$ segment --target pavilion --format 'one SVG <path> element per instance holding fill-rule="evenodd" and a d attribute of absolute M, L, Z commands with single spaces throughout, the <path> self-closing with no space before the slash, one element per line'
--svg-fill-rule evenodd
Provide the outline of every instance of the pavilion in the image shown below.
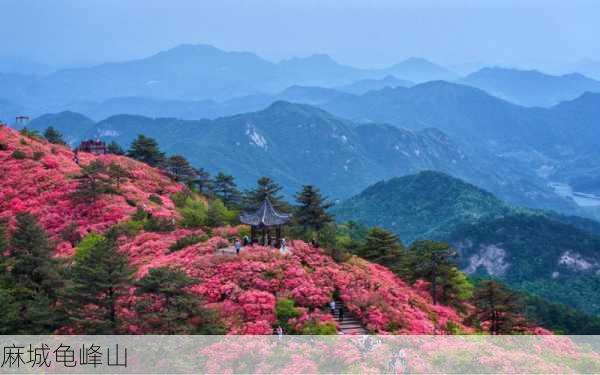
<path fill-rule="evenodd" d="M 281 238 L 282 226 L 290 222 L 293 215 L 278 212 L 272 205 L 269 199 L 266 198 L 256 212 L 248 212 L 240 215 L 240 221 L 244 224 L 251 225 L 251 242 L 254 243 L 259 242 L 260 244 L 267 245 L 275 244 L 275 246 L 279 246 Z"/>

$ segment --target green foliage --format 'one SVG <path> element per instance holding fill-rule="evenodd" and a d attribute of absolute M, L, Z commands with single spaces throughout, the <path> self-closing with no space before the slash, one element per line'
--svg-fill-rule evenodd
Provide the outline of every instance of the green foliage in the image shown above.
<path fill-rule="evenodd" d="M 165 156 L 163 152 L 161 152 L 157 142 L 153 138 L 147 137 L 143 135 L 139 135 L 132 143 L 128 152 L 128 156 L 152 166 L 156 167 L 162 164 L 165 160 Z"/>
<path fill-rule="evenodd" d="M 196 284 L 197 280 L 191 278 L 183 271 L 166 267 L 149 269 L 149 273 L 136 283 L 137 288 L 136 293 L 139 297 L 135 307 L 140 318 L 140 324 L 153 334 L 223 334 L 223 327 L 213 312 L 201 307 L 200 297 L 189 291 L 189 287 Z"/>
<path fill-rule="evenodd" d="M 492 280 L 485 280 L 477 285 L 474 295 L 473 301 L 476 308 L 475 315 L 477 321 L 487 324 L 487 329 L 492 335 L 503 334 L 512 334 L 523 331 L 527 327 L 527 323 L 520 314 L 522 308 L 517 294 L 509 290 L 501 284 Z"/>
<path fill-rule="evenodd" d="M 235 217 L 235 213 L 227 209 L 223 202 L 219 199 L 212 199 L 209 203 L 206 222 L 207 226 L 216 227 L 222 226 L 231 222 Z"/>
<path fill-rule="evenodd" d="M 118 164 L 114 162 L 111 162 L 106 169 L 106 172 L 109 177 L 116 186 L 117 189 L 119 189 L 121 185 L 126 179 L 131 178 L 131 174 L 126 170 Z"/>
<path fill-rule="evenodd" d="M 162 233 L 160 232 L 173 232 L 176 228 L 174 220 L 170 218 L 151 216 L 143 222 L 143 227 L 145 231 Z"/>
<path fill-rule="evenodd" d="M 123 155 L 126 153 L 125 152 L 122 148 L 117 142 L 113 140 L 113 141 L 108 144 L 107 147 L 107 152 L 111 154 L 118 155 Z"/>
<path fill-rule="evenodd" d="M 169 247 L 169 251 L 172 252 L 180 250 L 188 246 L 190 246 L 198 243 L 207 241 L 209 239 L 208 236 L 204 235 L 189 235 L 179 239 Z"/>
<path fill-rule="evenodd" d="M 196 176 L 192 183 L 192 186 L 197 189 L 198 192 L 207 196 L 210 196 L 214 194 L 214 183 L 211 178 L 209 172 L 202 168 L 194 169 Z"/>
<path fill-rule="evenodd" d="M 44 139 L 45 137 L 48 142 L 55 144 L 66 145 L 66 143 L 63 138 L 63 135 L 57 130 L 54 127 L 50 126 L 45 130 L 44 135 Z"/>
<path fill-rule="evenodd" d="M 21 150 L 17 149 L 18 150 L 13 151 L 12 155 L 11 153 L 12 158 L 18 160 L 22 160 L 26 158 L 27 157 L 25 153 Z"/>
<path fill-rule="evenodd" d="M 31 138 L 38 139 L 38 140 L 42 138 L 42 137 L 37 130 L 31 130 L 25 127 L 18 132 L 22 135 Z"/>
<path fill-rule="evenodd" d="M 207 219 L 208 211 L 204 202 L 198 199 L 195 199 L 191 197 L 186 197 L 182 204 L 181 202 L 175 203 L 180 207 L 179 211 L 182 217 L 180 225 L 185 228 L 198 228 L 207 224 Z"/>
<path fill-rule="evenodd" d="M 300 314 L 298 310 L 295 306 L 293 300 L 286 298 L 279 298 L 276 303 L 276 311 L 277 325 L 281 326 L 285 333 L 294 333 L 293 327 L 289 325 L 289 320 L 293 318 L 297 318 Z"/>
<path fill-rule="evenodd" d="M 333 218 L 327 211 L 332 205 L 325 200 L 318 189 L 311 185 L 306 185 L 302 187 L 302 189 L 296 196 L 296 198 L 298 205 L 294 218 L 297 225 L 298 225 L 306 231 L 311 230 L 318 232 L 324 228 L 328 224 L 332 222 Z"/>
<path fill-rule="evenodd" d="M 403 257 L 404 247 L 398 237 L 392 233 L 382 228 L 374 227 L 368 233 L 363 244 L 359 250 L 359 255 L 364 258 L 371 261 L 385 266 L 393 270 L 398 271 Z"/>
<path fill-rule="evenodd" d="M 101 242 L 105 240 L 105 237 L 99 234 L 94 233 L 90 233 L 84 237 L 78 245 L 75 250 L 75 254 L 74 258 L 76 262 L 80 262 L 89 255 L 92 250 Z"/>
<path fill-rule="evenodd" d="M 113 193 L 116 191 L 112 180 L 108 174 L 107 168 L 100 160 L 95 160 L 88 165 L 81 168 L 81 174 L 76 177 L 78 181 L 78 185 L 73 195 L 77 199 L 92 202 L 96 201 L 100 195 L 108 193 Z"/>
<path fill-rule="evenodd" d="M 246 192 L 243 198 L 243 205 L 245 210 L 250 211 L 257 210 L 267 198 L 275 208 L 283 212 L 291 210 L 289 206 L 284 200 L 281 194 L 282 187 L 276 183 L 269 177 L 262 177 L 258 179 L 256 188 Z"/>
<path fill-rule="evenodd" d="M 163 205 L 163 202 L 160 196 L 153 194 L 151 194 L 148 198 L 148 200 L 158 205 Z"/>
<path fill-rule="evenodd" d="M 180 155 L 175 155 L 166 159 L 162 166 L 169 176 L 177 182 L 181 182 L 187 184 L 185 185 L 191 186 L 197 176 L 196 171 L 189 163 L 187 159 Z"/>
<path fill-rule="evenodd" d="M 62 286 L 62 279 L 59 274 L 60 268 L 59 260 L 53 257 L 53 247 L 46 234 L 37 222 L 36 218 L 28 213 L 17 213 L 16 218 L 16 227 L 10 240 L 8 255 L 0 254 L 0 270 L 4 270 L 0 276 L 1 297 L 7 305 L 2 305 L 2 309 L 7 312 L 5 324 L 2 328 L 4 333 L 17 334 L 48 334 L 52 332 L 58 327 L 61 317 L 55 309 L 57 302 L 57 292 Z M 15 310 L 19 312 L 15 320 L 14 314 Z"/>
<path fill-rule="evenodd" d="M 311 321 L 307 323 L 302 327 L 302 332 L 300 332 L 304 335 L 333 335 L 337 334 L 337 330 L 336 326 L 334 322 L 320 323 L 315 321 Z"/>
<path fill-rule="evenodd" d="M 215 178 L 213 182 L 213 190 L 215 195 L 229 208 L 234 208 L 238 206 L 240 202 L 241 198 L 241 194 L 238 189 L 233 176 L 224 174 L 223 172 L 219 172 Z"/>
<path fill-rule="evenodd" d="M 133 282 L 135 269 L 129 265 L 128 256 L 119 252 L 114 238 L 92 235 L 86 237 L 77 249 L 74 265 L 70 271 L 71 276 L 67 287 L 64 293 L 64 306 L 70 321 L 84 334 L 117 334 L 123 331 L 123 322 L 118 313 L 119 303 L 119 298 L 127 294 Z"/>
<path fill-rule="evenodd" d="M 44 152 L 40 151 L 35 151 L 32 156 L 32 159 L 38 161 L 42 159 L 44 155 Z"/>

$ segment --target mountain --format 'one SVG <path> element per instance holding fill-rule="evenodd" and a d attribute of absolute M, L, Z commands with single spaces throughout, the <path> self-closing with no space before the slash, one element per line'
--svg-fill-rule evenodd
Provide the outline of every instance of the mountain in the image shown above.
<path fill-rule="evenodd" d="M 383 72 L 410 81 L 419 83 L 438 80 L 453 81 L 459 78 L 457 74 L 443 67 L 422 58 L 410 58 L 387 68 L 383 69 Z"/>
<path fill-rule="evenodd" d="M 336 87 L 337 90 L 356 95 L 361 95 L 369 91 L 381 90 L 387 87 L 393 88 L 398 87 L 409 87 L 415 84 L 410 81 L 399 79 L 392 75 L 388 75 L 380 79 L 365 79 L 357 81 L 347 85 L 341 86 Z"/>
<path fill-rule="evenodd" d="M 458 224 L 473 223 L 487 215 L 500 215 L 509 212 L 509 207 L 492 194 L 463 181 L 440 172 L 424 171 L 417 174 L 394 178 L 374 184 L 355 196 L 334 207 L 332 211 L 339 221 L 356 221 L 362 224 L 387 228 L 398 234 L 403 241 L 409 243 L 417 239 L 446 237 Z"/>
<path fill-rule="evenodd" d="M 281 61 L 276 65 L 281 75 L 286 77 L 289 81 L 300 83 L 306 86 L 331 86 L 343 84 L 351 82 L 359 78 L 370 75 L 368 71 L 340 64 L 327 55 L 323 54 L 315 54 L 308 57 L 302 58 L 293 58 Z"/>
<path fill-rule="evenodd" d="M 577 73 L 558 76 L 548 75 L 535 70 L 521 70 L 501 68 L 484 68 L 463 78 L 459 82 L 477 87 L 503 99 L 525 106 L 535 106 L 548 107 L 566 100 L 574 99 L 587 91 L 600 92 L 600 82 Z"/>
<path fill-rule="evenodd" d="M 64 140 L 71 145 L 76 145 L 78 141 L 82 139 L 83 135 L 90 131 L 95 126 L 95 122 L 89 118 L 78 113 L 67 111 L 66 111 L 55 114 L 49 114 L 43 115 L 34 119 L 27 124 L 27 128 L 31 130 L 35 130 L 42 134 L 48 127 L 52 126 L 61 133 L 65 135 Z"/>
<path fill-rule="evenodd" d="M 461 267 L 470 274 L 493 276 L 505 281 L 512 286 L 593 314 L 600 314 L 599 292 L 600 280 L 600 246 L 599 223 L 587 219 L 567 217 L 551 212 L 536 211 L 510 206 L 484 190 L 460 180 L 438 172 L 422 172 L 416 175 L 395 178 L 373 185 L 357 195 L 333 207 L 332 211 L 340 221 L 352 220 L 368 225 L 377 225 L 394 231 L 406 242 L 419 238 L 433 238 L 450 242 L 459 250 Z"/>
<path fill-rule="evenodd" d="M 135 292 L 135 282 L 157 268 L 166 267 L 180 269 L 191 277 L 190 292 L 200 297 L 202 307 L 214 313 L 227 334 L 271 334 L 283 317 L 277 314 L 278 300 L 284 298 L 296 319 L 289 322 L 289 333 L 323 332 L 336 333 L 340 328 L 324 308 L 333 297 L 343 302 L 348 317 L 353 316 L 360 326 L 373 333 L 417 334 L 472 333 L 474 329 L 463 324 L 463 315 L 450 307 L 433 304 L 427 292 L 404 282 L 385 267 L 354 257 L 345 261 L 335 260 L 321 249 L 313 247 L 301 241 L 289 241 L 287 255 L 271 248 L 261 246 L 245 247 L 238 256 L 223 255 L 229 243 L 226 237 L 240 237 L 249 230 L 243 226 L 217 226 L 197 228 L 183 228 L 181 222 L 183 209 L 189 200 L 206 210 L 206 197 L 182 195 L 184 187 L 172 181 L 163 172 L 123 156 L 78 153 L 81 165 L 75 163 L 73 151 L 66 146 L 54 145 L 38 138 L 26 136 L 6 127 L 0 127 L 0 218 L 8 220 L 12 228 L 19 213 L 28 212 L 34 215 L 51 240 L 55 255 L 69 268 L 74 262 L 77 246 L 83 236 L 91 243 L 110 228 L 119 229 L 118 246 L 136 272 L 127 290 Z M 77 177 L 85 166 L 93 162 L 118 165 L 128 174 L 110 193 L 98 194 L 93 203 L 82 201 L 73 195 L 80 183 Z M 144 323 L 131 306 L 130 299 L 119 300 L 117 307 L 119 312 L 126 310 L 128 319 L 121 333 L 134 334 L 152 334 L 154 325 Z M 89 332 L 84 328 L 61 320 L 60 332 Z M 8 291 L 2 283 L 0 290 L 5 297 Z M 10 245 L 2 257 L 12 255 Z M 78 236 L 64 236 L 67 229 Z M 139 212 L 149 212 L 145 219 Z M 70 269 L 60 268 L 66 275 Z"/>

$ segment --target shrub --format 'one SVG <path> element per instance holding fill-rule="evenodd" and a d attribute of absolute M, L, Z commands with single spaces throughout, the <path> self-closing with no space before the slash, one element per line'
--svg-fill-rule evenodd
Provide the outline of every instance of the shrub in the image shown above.
<path fill-rule="evenodd" d="M 187 203 L 188 199 L 192 199 L 191 193 L 189 191 L 185 190 L 184 191 L 178 192 L 171 195 L 171 199 L 177 208 L 181 208 L 185 207 L 186 203 Z"/>
<path fill-rule="evenodd" d="M 0 143 L 0 151 L 4 151 L 8 150 L 8 145 L 7 145 L 4 143 Z"/>
<path fill-rule="evenodd" d="M 290 299 L 286 298 L 279 298 L 276 303 L 276 312 L 277 324 L 281 326 L 285 332 L 292 333 L 293 329 L 289 324 L 289 320 L 293 318 L 297 318 L 300 314 L 298 310 L 294 305 L 294 301 Z"/>
<path fill-rule="evenodd" d="M 86 257 L 88 256 L 92 248 L 97 244 L 105 239 L 105 237 L 99 234 L 92 233 L 85 236 L 78 245 L 75 250 L 75 261 L 78 262 L 82 261 Z"/>
<path fill-rule="evenodd" d="M 42 160 L 40 159 L 44 156 L 44 152 L 40 151 L 35 151 L 33 154 L 32 158 L 37 161 Z"/>
<path fill-rule="evenodd" d="M 188 246 L 190 246 L 198 243 L 207 241 L 208 240 L 208 236 L 204 235 L 189 235 L 179 239 L 169 247 L 170 252 L 174 252 L 182 249 Z"/>
<path fill-rule="evenodd" d="M 163 202 L 160 196 L 153 194 L 151 194 L 148 199 L 152 202 L 153 202 L 159 205 L 163 205 Z"/>
<path fill-rule="evenodd" d="M 190 198 L 186 200 L 186 202 L 183 208 L 179 209 L 182 217 L 181 224 L 184 228 L 197 228 L 206 224 L 207 220 L 207 210 L 204 203 L 201 201 L 195 201 Z"/>
<path fill-rule="evenodd" d="M 16 149 L 18 150 L 13 151 L 12 156 L 11 154 L 12 158 L 19 160 L 22 160 L 26 158 L 26 154 L 21 150 L 20 150 Z"/>
<path fill-rule="evenodd" d="M 60 235 L 63 240 L 68 242 L 73 246 L 75 246 L 83 239 L 77 230 L 78 229 L 76 223 L 71 223 L 60 232 Z"/>
<path fill-rule="evenodd" d="M 170 232 L 176 230 L 175 225 L 172 219 L 168 218 L 156 217 L 150 217 L 145 221 L 143 226 L 144 230 L 152 232 Z"/>
<path fill-rule="evenodd" d="M 115 225 L 111 229 L 116 236 L 124 235 L 129 237 L 133 237 L 140 233 L 144 228 L 144 221 L 127 220 Z"/>
<path fill-rule="evenodd" d="M 312 321 L 305 325 L 302 329 L 302 334 L 307 335 L 333 335 L 337 334 L 337 330 L 336 326 L 334 322 L 321 323 Z"/>

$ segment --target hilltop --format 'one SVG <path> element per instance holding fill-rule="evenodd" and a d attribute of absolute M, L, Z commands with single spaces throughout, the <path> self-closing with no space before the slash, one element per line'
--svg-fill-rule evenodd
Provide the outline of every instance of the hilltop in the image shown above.
<path fill-rule="evenodd" d="M 298 332 L 329 332 L 336 327 L 330 315 L 320 311 L 336 294 L 370 332 L 428 334 L 455 331 L 470 332 L 471 328 L 464 325 L 461 314 L 446 306 L 433 305 L 426 290 L 410 286 L 385 268 L 355 257 L 339 263 L 321 250 L 300 241 L 290 242 L 291 254 L 285 255 L 271 249 L 258 246 L 245 249 L 240 256 L 225 255 L 217 250 L 227 245 L 231 236 L 238 236 L 247 229 L 233 226 L 181 228 L 182 213 L 189 201 L 181 198 L 185 191 L 183 186 L 174 182 L 161 171 L 123 156 L 79 153 L 79 166 L 74 160 L 74 154 L 68 147 L 52 144 L 40 138 L 0 126 L 0 193 L 0 217 L 9 221 L 9 232 L 14 231 L 15 217 L 21 212 L 31 212 L 53 241 L 55 255 L 70 268 L 82 259 L 82 238 L 87 242 L 117 224 L 122 232 L 118 239 L 119 249 L 137 269 L 136 278 L 142 278 L 161 266 L 180 268 L 197 280 L 189 290 L 202 298 L 204 308 L 217 312 L 227 332 L 241 334 L 271 334 L 278 317 L 276 307 L 281 298 L 292 301 L 294 320 L 285 321 Z M 73 197 L 83 167 L 93 162 L 116 163 L 129 174 L 115 191 L 99 195 L 94 203 L 80 202 Z M 148 328 L 136 321 L 136 311 L 130 307 L 135 301 L 134 288 L 119 304 L 118 317 L 130 323 L 123 328 L 125 333 L 149 333 Z M 77 327 L 62 327 L 61 332 L 77 332 Z M 194 206 L 207 204 L 200 200 Z M 11 246 L 4 256 L 11 255 Z"/>

